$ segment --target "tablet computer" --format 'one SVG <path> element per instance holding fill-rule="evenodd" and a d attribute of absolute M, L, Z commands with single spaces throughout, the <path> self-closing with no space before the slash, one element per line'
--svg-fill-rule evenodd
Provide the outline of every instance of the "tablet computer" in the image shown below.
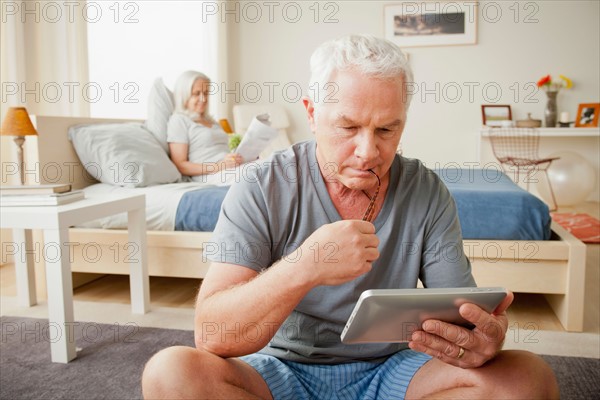
<path fill-rule="evenodd" d="M 472 328 L 472 324 L 461 317 L 458 310 L 463 303 L 474 303 L 491 314 L 507 295 L 507 290 L 499 287 L 466 288 L 406 289 L 378 289 L 363 291 L 341 335 L 342 342 L 347 344 L 360 343 L 381 343 L 408 342 L 413 332 L 420 329 L 424 320 L 435 319 Z"/>

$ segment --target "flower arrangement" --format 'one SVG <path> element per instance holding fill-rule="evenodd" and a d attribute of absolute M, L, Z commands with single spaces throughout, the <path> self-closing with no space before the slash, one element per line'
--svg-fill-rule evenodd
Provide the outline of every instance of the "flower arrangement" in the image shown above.
<path fill-rule="evenodd" d="M 559 75 L 560 81 L 553 81 L 550 75 L 546 75 L 537 82 L 537 86 L 544 89 L 546 91 L 551 92 L 553 91 L 558 92 L 561 88 L 570 89 L 573 85 L 572 80 L 567 77 L 563 75 Z"/>

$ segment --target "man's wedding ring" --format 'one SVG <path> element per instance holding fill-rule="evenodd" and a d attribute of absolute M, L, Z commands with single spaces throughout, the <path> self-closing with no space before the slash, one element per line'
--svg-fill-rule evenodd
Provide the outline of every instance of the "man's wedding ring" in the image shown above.
<path fill-rule="evenodd" d="M 459 348 L 459 352 L 456 358 L 459 359 L 461 359 L 464 355 L 465 351 L 464 348 L 460 347 Z"/>

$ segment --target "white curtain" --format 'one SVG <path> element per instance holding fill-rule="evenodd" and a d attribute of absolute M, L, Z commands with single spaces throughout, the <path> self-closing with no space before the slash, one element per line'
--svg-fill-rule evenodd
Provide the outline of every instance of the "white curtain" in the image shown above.
<path fill-rule="evenodd" d="M 36 1 L 12 2 L 2 1 L 1 61 L 2 101 L 2 117 L 9 106 L 25 106 L 31 114 L 67 116 L 89 116 L 89 105 L 84 100 L 76 85 L 87 81 L 86 22 L 81 18 L 85 1 L 71 2 L 46 2 Z"/>

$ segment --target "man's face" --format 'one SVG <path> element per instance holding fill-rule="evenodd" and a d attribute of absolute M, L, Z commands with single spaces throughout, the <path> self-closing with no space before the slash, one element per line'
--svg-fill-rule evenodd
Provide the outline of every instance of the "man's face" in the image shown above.
<path fill-rule="evenodd" d="M 304 102 L 307 109 L 311 130 L 315 133 L 317 145 L 317 158 L 324 177 L 329 181 L 336 180 L 350 189 L 359 190 L 371 189 L 376 186 L 377 180 L 369 170 L 371 169 L 382 178 L 386 176 L 392 163 L 400 141 L 406 118 L 401 79 L 385 80 L 370 78 L 355 70 L 333 72 L 331 79 L 337 92 L 330 95 L 326 102 L 321 99 L 316 112 L 310 99 Z"/>

